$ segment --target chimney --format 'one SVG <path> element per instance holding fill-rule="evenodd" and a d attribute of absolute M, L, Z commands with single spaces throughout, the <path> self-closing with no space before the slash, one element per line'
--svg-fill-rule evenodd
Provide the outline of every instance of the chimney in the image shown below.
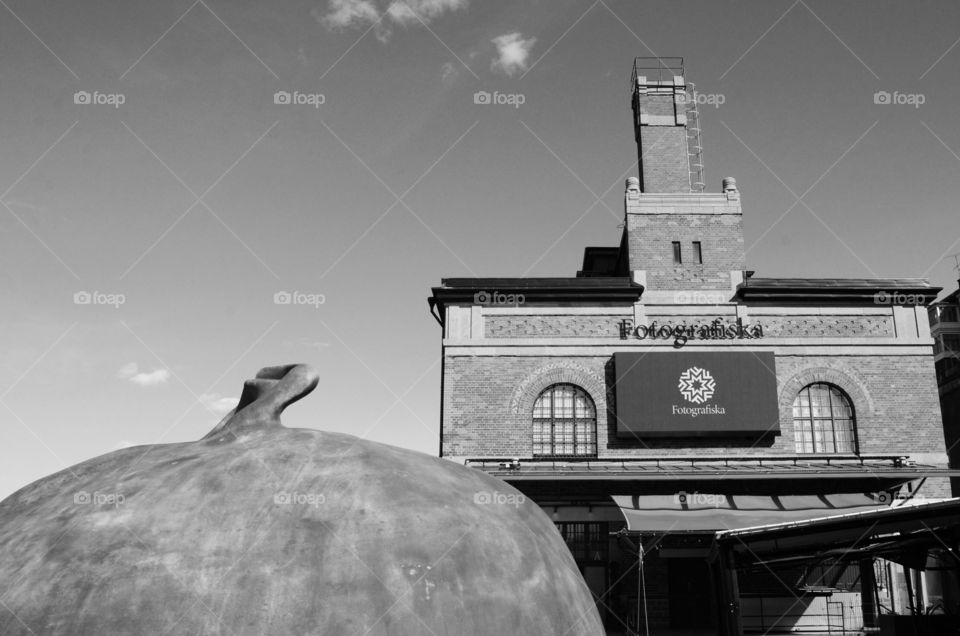
<path fill-rule="evenodd" d="M 634 62 L 632 78 L 632 103 L 636 141 L 638 145 L 641 190 L 646 193 L 679 193 L 702 192 L 704 188 L 700 141 L 699 119 L 694 87 L 684 79 L 683 58 L 649 58 L 637 57 Z"/>

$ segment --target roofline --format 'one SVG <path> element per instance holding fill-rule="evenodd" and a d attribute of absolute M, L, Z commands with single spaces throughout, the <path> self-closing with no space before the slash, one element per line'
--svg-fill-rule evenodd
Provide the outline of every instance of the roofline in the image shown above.
<path fill-rule="evenodd" d="M 934 302 L 943 288 L 930 285 L 927 279 L 843 279 L 811 278 L 747 278 L 737 286 L 735 298 L 744 301 L 802 302 L 806 301 L 844 303 L 865 303 L 883 305 L 928 305 Z"/>
<path fill-rule="evenodd" d="M 657 472 L 638 472 L 632 471 L 600 473 L 596 472 L 576 471 L 565 472 L 559 471 L 522 472 L 506 469 L 497 469 L 483 470 L 486 474 L 500 478 L 509 483 L 541 481 L 546 482 L 568 481 L 587 482 L 647 482 L 656 481 L 667 482 L 700 481 L 706 478 L 722 477 L 725 481 L 744 481 L 844 479 L 890 479 L 911 480 L 928 477 L 960 477 L 960 470 L 943 468 L 882 468 L 856 470 L 772 470 L 747 473 L 736 469 L 694 472 L 672 472 L 665 470 Z"/>
<path fill-rule="evenodd" d="M 571 277 L 567 278 L 455 278 L 441 279 L 442 286 L 431 288 L 432 294 L 428 299 L 431 314 L 443 325 L 444 309 L 449 304 L 483 305 L 478 296 L 482 293 L 522 296 L 522 304 L 570 306 L 584 304 L 631 305 L 637 302 L 644 291 L 644 287 L 636 283 L 629 277 Z"/>

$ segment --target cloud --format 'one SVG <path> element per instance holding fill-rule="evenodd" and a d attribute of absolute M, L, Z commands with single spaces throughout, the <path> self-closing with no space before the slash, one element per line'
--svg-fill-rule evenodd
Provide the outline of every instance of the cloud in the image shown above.
<path fill-rule="evenodd" d="M 222 415 L 227 413 L 237 406 L 239 399 L 238 397 L 224 397 L 214 393 L 200 395 L 199 400 L 208 411 L 218 415 Z"/>
<path fill-rule="evenodd" d="M 314 9 L 311 13 L 322 25 L 331 30 L 355 27 L 360 27 L 377 22 L 379 18 L 379 12 L 371 0 L 328 0 L 329 11 L 323 15 L 319 9 Z"/>
<path fill-rule="evenodd" d="M 456 79 L 459 75 L 459 69 L 451 62 L 445 62 L 441 68 L 441 81 L 446 84 Z"/>
<path fill-rule="evenodd" d="M 492 41 L 497 46 L 497 57 L 491 62 L 491 70 L 503 73 L 511 77 L 527 69 L 527 62 L 530 52 L 536 41 L 536 37 L 524 39 L 519 31 L 495 37 Z"/>
<path fill-rule="evenodd" d="M 387 42 L 392 32 L 391 25 L 408 26 L 422 23 L 427 24 L 449 11 L 456 11 L 466 7 L 469 0 L 328 0 L 326 13 L 316 7 L 311 14 L 320 24 L 329 30 L 366 29 L 373 25 L 376 37 L 382 42 Z"/>
<path fill-rule="evenodd" d="M 131 362 L 120 368 L 117 375 L 119 378 L 128 380 L 133 383 L 144 387 L 153 386 L 167 382 L 171 376 L 170 372 L 167 369 L 159 368 L 149 372 L 139 372 L 137 363 Z"/>

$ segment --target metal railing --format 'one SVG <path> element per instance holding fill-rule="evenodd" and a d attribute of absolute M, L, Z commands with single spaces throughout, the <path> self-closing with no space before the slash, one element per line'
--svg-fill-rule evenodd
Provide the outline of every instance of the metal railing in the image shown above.
<path fill-rule="evenodd" d="M 731 463 L 754 462 L 761 466 L 765 463 L 801 465 L 806 464 L 847 465 L 851 464 L 862 465 L 866 462 L 888 462 L 895 467 L 901 467 L 909 456 L 892 454 L 811 454 L 767 455 L 758 454 L 728 455 L 665 455 L 646 457 L 642 456 L 624 457 L 576 457 L 501 457 L 469 458 L 465 460 L 465 464 L 479 468 L 488 467 L 497 467 L 500 463 L 511 462 L 515 459 L 522 464 L 553 468 L 575 464 L 584 471 L 593 468 L 607 468 L 612 465 L 625 468 L 631 465 L 652 465 L 658 468 L 663 465 L 688 464 L 693 468 L 698 464 L 720 464 L 729 467 Z"/>
<path fill-rule="evenodd" d="M 631 76 L 631 94 L 635 91 L 638 77 L 644 76 L 651 80 L 655 75 L 658 81 L 672 80 L 674 76 L 684 76 L 683 57 L 636 57 L 633 64 L 633 68 Z"/>
<path fill-rule="evenodd" d="M 776 634 L 781 633 L 799 634 L 808 633 L 844 636 L 863 633 L 862 609 L 854 603 L 841 601 L 825 601 L 825 611 L 821 612 L 800 611 L 783 613 L 775 609 L 765 612 L 763 598 L 759 598 L 759 613 L 743 614 L 744 633 Z"/>

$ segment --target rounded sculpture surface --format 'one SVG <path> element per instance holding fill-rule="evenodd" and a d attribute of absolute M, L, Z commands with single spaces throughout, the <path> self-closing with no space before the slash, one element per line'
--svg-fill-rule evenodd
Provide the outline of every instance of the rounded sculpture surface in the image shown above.
<path fill-rule="evenodd" d="M 282 427 L 280 412 L 316 387 L 317 373 L 303 364 L 265 368 L 246 384 L 238 406 L 200 441 L 127 448 L 91 459 L 26 486 L 0 505 L 0 634 L 282 634 L 457 635 L 505 633 L 572 636 L 604 633 L 593 601 L 561 536 L 545 513 L 503 481 L 446 460 L 337 433 Z"/>

